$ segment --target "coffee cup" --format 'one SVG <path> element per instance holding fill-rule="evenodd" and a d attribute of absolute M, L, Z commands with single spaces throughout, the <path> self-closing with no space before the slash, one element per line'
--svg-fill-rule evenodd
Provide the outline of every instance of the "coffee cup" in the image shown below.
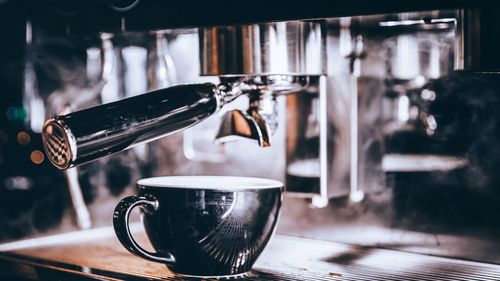
<path fill-rule="evenodd" d="M 270 239 L 275 229 L 282 201 L 283 183 L 274 180 L 258 178 L 218 176 L 174 176 L 142 179 L 137 182 L 138 195 L 126 197 L 116 206 L 113 217 L 113 221 L 115 232 L 123 246 L 133 254 L 148 260 L 165 264 L 171 271 L 185 276 L 205 278 L 231 277 L 242 276 L 248 273 Z M 151 252 L 144 249 L 134 240 L 128 222 L 130 213 L 136 207 L 142 207 L 142 220 L 148 237 L 156 252 Z"/>

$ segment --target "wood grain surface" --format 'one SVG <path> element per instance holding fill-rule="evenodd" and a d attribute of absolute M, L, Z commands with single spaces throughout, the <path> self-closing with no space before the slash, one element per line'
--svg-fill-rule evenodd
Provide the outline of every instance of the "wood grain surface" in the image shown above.
<path fill-rule="evenodd" d="M 116 237 L 110 236 L 98 240 L 90 241 L 83 238 L 81 243 L 74 243 L 54 246 L 40 247 L 14 251 L 17 254 L 58 262 L 63 262 L 69 264 L 96 269 L 118 272 L 134 275 L 140 275 L 146 277 L 172 277 L 174 275 L 165 265 L 148 261 L 133 255 L 126 250 L 119 242 Z M 145 234 L 140 232 L 134 234 L 136 240 L 147 249 L 152 249 Z"/>
<path fill-rule="evenodd" d="M 288 236 L 276 235 L 271 240 L 249 275 L 241 280 L 253 280 L 274 281 L 278 280 L 295 281 L 383 280 L 500 280 L 500 265 L 431 256 L 370 247 L 366 247 Z M 166 280 L 173 281 L 194 279 L 175 275 L 163 265 L 146 261 L 127 252 L 119 243 L 111 228 L 98 230 L 84 231 L 28 241 L 0 246 L 0 280 L 76 280 L 80 281 L 101 280 L 134 280 L 139 281 Z M 143 230 L 137 229 L 133 234 L 141 245 L 146 246 L 148 242 Z M 8 245 L 12 250 L 5 250 Z M 10 274 L 6 279 L 3 274 Z M 23 279 L 16 279 L 18 275 Z"/>

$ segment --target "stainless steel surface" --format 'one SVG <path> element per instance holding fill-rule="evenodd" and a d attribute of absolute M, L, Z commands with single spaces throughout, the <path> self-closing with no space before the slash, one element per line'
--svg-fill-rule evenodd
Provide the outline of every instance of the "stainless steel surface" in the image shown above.
<path fill-rule="evenodd" d="M 72 133 L 67 126 L 63 122 L 56 119 L 51 119 L 46 122 L 43 130 L 44 144 L 45 149 L 50 161 L 57 167 L 69 167 L 70 163 L 76 160 L 76 155 L 75 155 L 77 148 L 75 139 Z"/>
<path fill-rule="evenodd" d="M 270 90 L 256 92 L 250 95 L 249 107 L 246 112 L 239 110 L 232 110 L 224 114 L 220 127 L 216 136 L 216 140 L 220 142 L 226 142 L 240 139 L 240 138 L 257 141 L 258 145 L 261 147 L 269 147 L 271 144 L 271 137 L 278 124 L 277 123 L 276 99 Z"/>
<path fill-rule="evenodd" d="M 155 91 L 142 95 L 61 116 L 54 117 L 45 123 L 43 132 L 44 146 L 50 161 L 59 168 L 64 169 L 100 158 L 161 137 L 170 134 L 198 123 L 218 110 L 220 105 L 221 94 L 215 85 L 207 83 L 205 84 L 198 84 L 177 86 Z"/>
<path fill-rule="evenodd" d="M 241 139 L 245 139 L 257 141 L 258 145 L 262 147 L 270 146 L 270 131 L 267 125 L 262 122 L 258 122 L 255 116 L 260 116 L 254 110 L 252 115 L 244 111 L 238 110 L 232 110 L 225 113 L 223 117 L 216 136 L 216 141 L 223 142 L 235 141 Z"/>
<path fill-rule="evenodd" d="M 200 44 L 200 67 L 201 75 L 229 76 L 286 74 L 291 75 L 320 75 L 326 73 L 325 44 L 325 32 L 320 21 L 292 21 L 290 22 L 279 22 L 232 26 L 224 26 L 200 28 L 199 32 Z"/>
<path fill-rule="evenodd" d="M 457 21 L 455 48 L 455 70 L 478 71 L 483 71 L 498 72 L 500 69 L 500 55 L 497 53 L 500 46 L 500 41 L 496 33 L 500 25 L 500 21 L 498 14 L 499 9 L 495 7 L 489 8 L 475 8 L 461 9 Z"/>
<path fill-rule="evenodd" d="M 100 49 L 101 47 L 101 78 L 105 83 L 100 93 L 102 102 L 105 103 L 113 102 L 124 97 L 122 83 L 121 72 L 123 68 L 119 53 L 119 48 L 115 47 L 113 40 L 114 35 L 109 33 L 101 33 L 100 36 L 101 44 Z"/>
<path fill-rule="evenodd" d="M 172 59 L 168 52 L 168 42 L 166 36 L 166 32 L 162 31 L 152 32 L 148 52 L 147 68 L 148 86 L 148 90 L 154 90 L 171 86 L 176 82 L 176 70 Z"/>
<path fill-rule="evenodd" d="M 390 29 L 399 24 L 409 21 L 410 26 L 401 26 L 401 30 L 396 35 L 386 39 L 384 43 L 387 47 L 386 58 L 389 64 L 386 78 L 387 84 L 387 91 L 383 100 L 383 111 L 385 122 L 384 131 L 389 134 L 401 131 L 418 130 L 418 125 L 426 126 L 421 133 L 431 135 L 435 132 L 434 117 L 427 112 L 429 105 L 437 97 L 434 91 L 422 87 L 435 79 L 451 74 L 453 69 L 454 45 L 455 20 L 448 18 L 435 19 L 411 24 L 412 20 L 405 19 L 406 17 L 400 16 L 400 22 L 381 22 L 383 28 Z M 440 29 L 431 29 L 438 24 Z"/>
<path fill-rule="evenodd" d="M 315 76 L 268 75 L 270 76 L 255 76 L 223 78 L 222 82 L 227 84 L 232 94 L 227 96 L 232 99 L 239 96 L 239 92 L 247 94 L 249 101 L 248 109 L 246 111 L 238 110 L 232 110 L 224 114 L 220 127 L 216 136 L 216 140 L 220 142 L 225 142 L 243 139 L 256 141 L 260 147 L 269 147 L 271 144 L 272 137 L 278 126 L 278 109 L 277 97 L 281 95 L 294 94 L 306 91 L 312 91 L 317 90 L 318 86 L 316 82 L 317 80 Z M 236 82 L 231 82 L 236 78 Z"/>
<path fill-rule="evenodd" d="M 257 125 L 259 134 L 259 138 L 258 142 L 259 146 L 264 147 L 269 147 L 271 144 L 271 129 L 269 125 L 269 123 L 260 113 L 255 107 L 251 107 L 249 110 L 250 115 Z"/>
<path fill-rule="evenodd" d="M 395 36 L 387 39 L 384 43 L 388 49 L 387 51 L 389 59 L 389 72 L 386 78 L 405 80 L 413 83 L 419 86 L 419 81 L 411 81 L 418 77 L 422 80 L 436 79 L 448 73 L 453 67 L 453 40 L 456 24 L 455 18 L 441 18 L 431 19 L 427 21 L 421 20 L 414 24 L 406 23 L 413 21 L 406 19 L 409 17 L 400 16 L 400 22 L 383 22 L 379 23 L 381 29 L 387 29 L 386 32 L 397 27 L 400 29 Z"/>
<path fill-rule="evenodd" d="M 481 56 L 480 51 L 481 38 L 485 36 L 481 34 L 480 27 L 481 29 L 480 22 L 481 12 L 477 9 L 461 9 L 458 16 L 457 21 L 455 49 L 456 54 L 455 57 L 455 69 L 458 70 L 477 69 L 481 67 Z"/>
<path fill-rule="evenodd" d="M 287 190 L 289 197 L 292 193 L 296 196 L 310 198 L 321 193 L 320 185 L 321 171 L 320 155 L 322 151 L 320 147 L 321 125 L 325 120 L 321 118 L 320 109 L 320 93 L 315 92 L 303 93 L 287 96 L 287 104 L 286 145 L 287 149 L 286 162 L 287 162 L 286 173 Z"/>

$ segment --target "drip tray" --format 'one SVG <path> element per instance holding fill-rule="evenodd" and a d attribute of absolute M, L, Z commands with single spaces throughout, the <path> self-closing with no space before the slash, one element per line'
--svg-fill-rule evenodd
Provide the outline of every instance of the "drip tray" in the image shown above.
<path fill-rule="evenodd" d="M 275 235 L 266 249 L 255 265 L 253 270 L 246 280 L 408 280 L 500 280 L 500 265 L 415 254 L 391 250 L 353 246 L 344 244 L 279 235 Z M 0 245 L 0 276 L 19 277 L 32 280 L 184 280 L 171 272 L 165 266 L 138 258 L 130 254 L 119 244 L 110 228 L 66 234 Z M 139 228 L 134 234 L 142 244 L 147 244 L 147 239 Z"/>

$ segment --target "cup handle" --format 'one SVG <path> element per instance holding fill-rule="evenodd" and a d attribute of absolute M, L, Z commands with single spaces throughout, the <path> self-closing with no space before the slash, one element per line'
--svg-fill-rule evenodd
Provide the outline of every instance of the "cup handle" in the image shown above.
<path fill-rule="evenodd" d="M 131 253 L 138 256 L 151 261 L 163 263 L 169 265 L 173 265 L 175 262 L 175 258 L 169 253 L 162 254 L 150 252 L 144 249 L 136 242 L 131 233 L 129 226 L 129 217 L 131 212 L 135 207 L 139 206 L 143 208 L 145 212 L 152 213 L 158 210 L 159 206 L 159 202 L 153 196 L 147 195 L 145 196 L 130 196 L 125 198 L 119 202 L 114 211 L 113 218 L 113 224 L 116 235 L 123 246 Z"/>

